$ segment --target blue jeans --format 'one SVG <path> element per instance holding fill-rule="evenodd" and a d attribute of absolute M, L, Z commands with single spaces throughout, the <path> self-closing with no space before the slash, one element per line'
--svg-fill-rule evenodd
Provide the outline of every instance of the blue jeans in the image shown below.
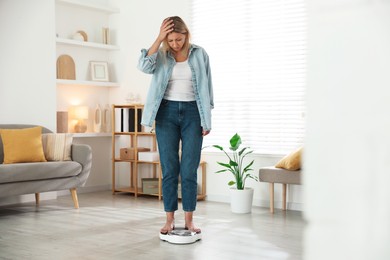
<path fill-rule="evenodd" d="M 178 208 L 178 183 L 180 174 L 182 197 L 182 202 L 183 210 L 187 212 L 192 212 L 196 210 L 197 194 L 197 171 L 200 161 L 201 152 L 203 137 L 200 117 L 196 101 L 185 102 L 162 100 L 161 104 L 156 117 L 156 134 L 162 170 L 162 188 L 164 207 L 165 212 L 175 212 Z M 180 140 L 182 145 L 181 150 L 182 150 L 181 159 L 179 157 L 179 152 Z"/>

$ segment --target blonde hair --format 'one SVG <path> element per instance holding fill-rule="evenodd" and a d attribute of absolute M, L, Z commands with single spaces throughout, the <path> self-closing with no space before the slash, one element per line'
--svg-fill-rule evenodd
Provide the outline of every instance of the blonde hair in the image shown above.
<path fill-rule="evenodd" d="M 182 49 L 182 53 L 188 56 L 188 52 L 190 47 L 190 36 L 191 38 L 190 32 L 187 26 L 183 20 L 179 17 L 178 16 L 174 16 L 172 17 L 168 17 L 167 19 L 173 20 L 174 25 L 173 30 L 171 33 L 174 32 L 186 35 L 184 44 Z M 167 36 L 163 41 L 162 45 L 162 49 L 164 53 L 165 54 L 172 51 L 168 43 Z"/>

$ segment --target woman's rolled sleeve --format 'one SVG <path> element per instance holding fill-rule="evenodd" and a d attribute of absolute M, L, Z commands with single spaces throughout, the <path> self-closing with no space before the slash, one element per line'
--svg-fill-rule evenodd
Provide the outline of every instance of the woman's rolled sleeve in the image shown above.
<path fill-rule="evenodd" d="M 155 53 L 153 54 L 148 56 L 147 54 L 148 50 L 144 49 L 141 50 L 141 55 L 139 59 L 138 65 L 138 69 L 145 73 L 152 74 L 153 74 L 156 66 L 157 57 L 157 53 Z"/>

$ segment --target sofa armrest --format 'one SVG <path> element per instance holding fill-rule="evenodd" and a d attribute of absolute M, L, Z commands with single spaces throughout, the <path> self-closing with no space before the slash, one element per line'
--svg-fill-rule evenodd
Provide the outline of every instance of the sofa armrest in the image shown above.
<path fill-rule="evenodd" d="M 81 164 L 82 166 L 82 171 L 78 176 L 78 177 L 80 181 L 80 186 L 83 186 L 88 178 L 89 175 L 91 170 L 92 162 L 92 151 L 90 146 L 85 144 L 74 144 L 73 142 L 72 147 L 72 160 L 77 162 Z"/>

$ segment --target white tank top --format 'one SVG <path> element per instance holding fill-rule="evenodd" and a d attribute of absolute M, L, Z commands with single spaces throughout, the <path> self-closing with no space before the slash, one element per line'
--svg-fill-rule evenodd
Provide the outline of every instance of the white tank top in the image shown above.
<path fill-rule="evenodd" d="M 171 77 L 168 83 L 168 86 L 163 99 L 169 100 L 176 101 L 195 101 L 195 96 L 193 88 L 192 79 L 192 73 L 187 60 L 183 62 L 177 62 L 173 69 Z"/>

